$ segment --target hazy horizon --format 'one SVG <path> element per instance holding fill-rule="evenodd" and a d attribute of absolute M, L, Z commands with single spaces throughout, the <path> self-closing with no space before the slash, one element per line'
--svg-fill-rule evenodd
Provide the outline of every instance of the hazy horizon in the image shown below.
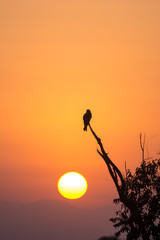
<path fill-rule="evenodd" d="M 70 205 L 70 203 L 66 201 L 62 201 L 50 199 L 49 200 L 45 199 L 30 203 L 14 202 L 4 202 L 0 201 L 0 210 L 1 214 L 0 221 L 0 234 L 2 240 L 8 240 L 12 239 L 19 240 L 23 239 L 24 240 L 33 239 L 44 240 L 44 238 L 48 240 L 53 239 L 60 240 L 65 238 L 67 240 L 74 240 L 76 235 L 77 240 L 97 239 L 102 236 L 110 236 L 114 234 L 114 230 L 111 223 L 109 220 L 113 215 L 115 208 L 108 206 L 96 208 L 94 209 L 82 208 Z"/>

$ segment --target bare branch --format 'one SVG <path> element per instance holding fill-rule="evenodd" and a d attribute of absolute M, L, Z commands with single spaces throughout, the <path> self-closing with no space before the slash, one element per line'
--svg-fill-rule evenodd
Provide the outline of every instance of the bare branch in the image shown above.
<path fill-rule="evenodd" d="M 142 152 L 142 161 L 144 161 L 144 155 L 145 141 L 146 136 L 144 133 L 143 144 L 142 141 L 142 133 L 140 133 L 140 145 Z"/>
<path fill-rule="evenodd" d="M 99 144 L 101 151 L 101 153 L 98 149 L 97 151 L 104 160 L 107 165 L 108 168 L 113 180 L 115 183 L 116 187 L 122 188 L 125 189 L 124 180 L 122 175 L 120 171 L 117 167 L 111 160 L 108 156 L 108 155 L 105 151 L 100 138 L 99 138 L 93 130 L 90 124 L 89 123 L 89 127 L 93 135 L 97 141 L 98 145 Z M 118 183 L 117 176 L 118 175 L 121 181 L 121 185 L 119 186 L 117 186 Z M 113 170 L 111 169 L 113 168 Z M 116 171 L 116 175 L 115 173 Z M 112 165 L 112 168 L 111 167 Z"/>

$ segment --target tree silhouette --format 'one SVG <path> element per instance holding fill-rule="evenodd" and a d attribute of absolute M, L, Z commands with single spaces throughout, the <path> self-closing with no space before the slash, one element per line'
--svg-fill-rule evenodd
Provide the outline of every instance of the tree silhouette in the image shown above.
<path fill-rule="evenodd" d="M 114 237 L 110 236 L 105 236 L 101 237 L 97 240 L 117 240 L 117 238 L 113 236 Z"/>
<path fill-rule="evenodd" d="M 160 239 L 160 178 L 159 173 L 160 163 L 160 159 L 156 160 L 148 161 L 147 160 L 143 160 L 140 166 L 136 168 L 135 174 L 132 174 L 130 170 L 126 170 L 126 174 L 125 183 L 127 190 L 127 197 L 135 202 L 138 210 L 142 218 L 149 237 L 156 240 Z M 115 234 L 118 236 L 123 232 L 127 232 L 127 239 L 139 239 L 141 236 L 141 230 L 139 225 L 133 221 L 133 217 L 131 212 L 122 202 L 121 205 L 121 210 L 116 212 L 116 217 L 109 219 L 114 223 L 114 227 L 121 229 Z M 120 198 L 113 201 L 117 204 L 120 204 Z"/>
<path fill-rule="evenodd" d="M 148 213 L 146 212 L 143 216 L 138 204 L 137 197 L 131 197 L 133 196 L 133 192 L 130 188 L 130 187 L 129 183 L 132 178 L 130 174 L 131 174 L 129 170 L 127 172 L 127 178 L 125 179 L 120 171 L 117 166 L 113 163 L 104 149 L 103 145 L 100 138 L 99 138 L 93 130 L 90 124 L 90 122 L 88 125 L 100 148 L 100 150 L 97 149 L 98 154 L 102 157 L 106 164 L 108 168 L 109 172 L 116 187 L 119 197 L 120 198 L 114 201 L 121 202 L 126 209 L 123 211 L 129 211 L 130 216 L 130 220 L 132 227 L 131 229 L 137 230 L 137 225 L 138 227 L 138 235 L 134 237 L 133 234 L 127 238 L 130 239 L 136 239 L 139 237 L 138 236 L 145 240 L 150 240 L 149 233 L 155 231 L 159 232 L 158 231 L 156 226 L 154 222 L 151 228 L 156 228 L 156 230 L 150 230 L 148 229 L 148 225 L 146 225 L 146 222 L 148 218 L 144 218 L 144 216 Z M 116 227 L 121 226 L 120 234 L 121 233 L 126 231 L 129 232 L 128 225 L 126 224 L 125 219 L 128 215 L 127 214 L 129 213 L 121 212 L 121 214 L 125 216 L 122 217 L 122 221 L 124 221 L 123 225 L 120 219 L 114 220 L 117 225 L 115 225 Z M 141 145 L 143 162 L 144 164 L 144 148 L 145 140 L 142 144 L 142 134 L 140 137 L 140 141 Z M 147 192 L 143 195 L 141 195 L 141 202 L 145 201 L 146 193 L 150 193 L 148 192 Z M 133 181 L 131 184 L 133 189 L 135 183 L 135 187 L 137 183 Z M 141 179 L 139 179 L 139 183 L 141 183 Z M 137 171 L 137 176 L 138 176 L 140 172 L 138 173 Z M 142 181 L 142 185 L 144 184 Z M 119 221 L 119 223 L 117 222 L 115 221 Z M 154 216 L 154 211 L 153 214 Z"/>

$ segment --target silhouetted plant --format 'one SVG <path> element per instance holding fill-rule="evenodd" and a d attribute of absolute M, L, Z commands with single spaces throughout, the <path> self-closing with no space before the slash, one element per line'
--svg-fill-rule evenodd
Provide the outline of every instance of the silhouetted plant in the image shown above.
<path fill-rule="evenodd" d="M 150 240 L 152 235 L 152 239 L 158 240 L 160 236 L 160 207 L 159 203 L 160 199 L 160 178 L 158 174 L 158 169 L 160 166 L 160 160 L 155 160 L 151 162 L 147 163 L 144 159 L 144 154 L 145 136 L 142 144 L 142 136 L 140 133 L 140 144 L 142 152 L 142 163 L 140 167 L 136 169 L 136 173 L 133 176 L 129 169 L 126 172 L 126 179 L 118 168 L 111 160 L 106 152 L 100 139 L 93 130 L 90 124 L 91 117 L 87 123 L 100 148 L 100 150 L 97 149 L 98 154 L 102 157 L 106 164 L 108 168 L 110 174 L 118 192 L 119 198 L 114 200 L 115 204 L 121 202 L 122 209 L 117 212 L 117 217 L 112 219 L 115 227 L 121 227 L 121 229 L 116 233 L 116 237 L 122 233 L 127 232 L 127 239 L 137 239 Z"/>
<path fill-rule="evenodd" d="M 147 231 L 148 236 L 152 239 L 160 239 L 160 177 L 159 173 L 160 165 L 160 159 L 156 160 L 148 161 L 143 159 L 140 167 L 137 167 L 133 175 L 130 170 L 126 170 L 126 178 L 124 179 L 126 188 L 126 194 L 127 198 L 135 202 L 136 207 L 139 212 L 144 223 Z M 142 238 L 140 226 L 134 221 L 133 213 L 122 203 L 120 203 L 120 198 L 114 200 L 114 204 L 121 204 L 121 210 L 116 212 L 116 217 L 110 219 L 114 224 L 114 228 L 121 228 L 116 234 L 118 237 L 122 232 L 127 232 L 127 239 L 140 239 L 141 236 Z"/>
<path fill-rule="evenodd" d="M 116 237 L 112 236 L 104 236 L 102 237 L 101 237 L 97 240 L 118 240 Z"/>

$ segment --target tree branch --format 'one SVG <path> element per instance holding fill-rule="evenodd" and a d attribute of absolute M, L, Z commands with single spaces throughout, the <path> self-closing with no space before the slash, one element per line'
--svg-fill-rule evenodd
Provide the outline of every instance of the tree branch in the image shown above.
<path fill-rule="evenodd" d="M 143 144 L 142 141 L 142 133 L 140 133 L 140 145 L 142 152 L 142 160 L 144 163 L 144 155 L 145 141 L 145 133 L 144 135 Z"/>
<path fill-rule="evenodd" d="M 97 151 L 104 160 L 107 165 L 108 168 L 112 178 L 115 184 L 118 191 L 118 192 L 122 190 L 121 189 L 125 190 L 125 186 L 123 177 L 120 171 L 117 167 L 111 160 L 108 156 L 108 155 L 105 151 L 102 143 L 101 140 L 96 134 L 93 130 L 90 124 L 89 123 L 89 127 L 93 135 L 97 141 L 98 145 L 100 146 L 101 152 L 98 150 Z M 117 176 L 118 175 L 121 181 L 121 185 L 118 185 L 118 181 Z"/>

